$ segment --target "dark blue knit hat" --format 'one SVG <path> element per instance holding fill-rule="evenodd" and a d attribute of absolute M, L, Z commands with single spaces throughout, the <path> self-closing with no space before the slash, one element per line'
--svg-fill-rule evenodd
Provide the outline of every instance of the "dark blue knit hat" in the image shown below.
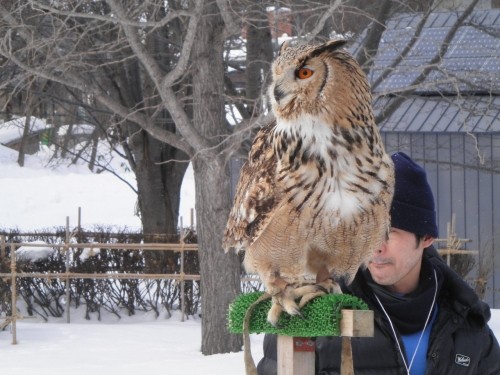
<path fill-rule="evenodd" d="M 391 226 L 413 233 L 420 235 L 428 235 L 434 238 L 438 237 L 434 199 L 432 191 L 428 183 L 425 170 L 414 162 L 410 157 L 401 152 L 396 152 L 392 157 L 395 169 L 395 190 L 391 210 Z"/>

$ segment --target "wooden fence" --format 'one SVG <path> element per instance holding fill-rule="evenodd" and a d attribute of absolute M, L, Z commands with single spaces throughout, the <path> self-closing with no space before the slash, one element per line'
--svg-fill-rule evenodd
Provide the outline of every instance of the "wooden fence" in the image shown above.
<path fill-rule="evenodd" d="M 167 279 L 180 281 L 182 322 L 185 318 L 185 281 L 200 281 L 200 274 L 184 274 L 184 252 L 189 251 L 198 251 L 198 244 L 187 244 L 182 241 L 178 243 L 145 243 L 141 244 L 125 243 L 70 243 L 68 234 L 65 243 L 59 244 L 13 243 L 6 243 L 5 236 L 0 235 L 0 258 L 5 259 L 6 249 L 10 247 L 10 273 L 0 273 L 0 278 L 11 279 L 12 301 L 12 315 L 7 317 L 0 317 L 4 322 L 0 324 L 0 331 L 10 323 L 12 327 L 12 344 L 17 344 L 16 329 L 16 321 L 24 318 L 18 315 L 16 305 L 17 296 L 16 291 L 17 278 L 41 278 L 66 280 L 66 300 L 69 307 L 70 295 L 70 279 Z M 146 251 L 172 251 L 180 253 L 180 272 L 173 274 L 115 273 L 80 273 L 70 272 L 68 253 L 74 249 L 85 249 L 131 250 Z M 66 271 L 62 273 L 35 273 L 17 272 L 16 261 L 16 249 L 22 246 L 39 247 L 52 247 L 58 249 L 66 254 Z M 460 250 L 462 244 L 471 240 L 465 239 L 460 239 L 456 236 L 453 223 L 448 226 L 448 238 L 437 239 L 437 242 L 446 242 L 446 248 L 437 250 L 450 264 L 450 255 L 478 255 L 478 250 Z M 258 281 L 256 277 L 243 277 L 241 281 Z M 66 307 L 66 321 L 70 323 L 70 309 Z"/>
<path fill-rule="evenodd" d="M 17 344 L 16 329 L 16 321 L 24 318 L 19 316 L 16 308 L 17 292 L 17 278 L 36 278 L 59 279 L 66 280 L 66 300 L 69 307 L 70 295 L 70 279 L 165 279 L 176 280 L 180 282 L 181 294 L 181 303 L 182 321 L 184 321 L 185 315 L 185 281 L 195 281 L 200 280 L 200 275 L 184 273 L 184 253 L 187 251 L 198 251 L 198 244 L 174 243 L 145 243 L 141 244 L 107 243 L 77 243 L 51 244 L 21 243 L 6 243 L 5 236 L 0 236 L 0 256 L 5 259 L 6 253 L 6 248 L 10 249 L 10 273 L 0 273 L 0 277 L 6 279 L 10 279 L 11 284 L 12 306 L 12 316 L 0 317 L 4 322 L 0 324 L 0 330 L 11 324 L 12 326 L 12 344 Z M 98 249 L 103 248 L 113 250 L 168 251 L 180 252 L 180 272 L 175 274 L 101 273 L 76 273 L 70 271 L 69 262 L 69 252 L 75 249 Z M 49 247 L 56 248 L 66 254 L 66 271 L 63 273 L 35 273 L 17 272 L 16 259 L 16 249 L 23 246 L 38 247 Z M 66 307 L 66 317 L 67 323 L 70 323 L 70 309 Z"/>

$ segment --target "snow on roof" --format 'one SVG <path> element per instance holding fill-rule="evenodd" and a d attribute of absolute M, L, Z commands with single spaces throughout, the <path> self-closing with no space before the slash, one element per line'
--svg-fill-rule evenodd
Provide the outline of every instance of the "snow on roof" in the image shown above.
<path fill-rule="evenodd" d="M 18 158 L 18 151 L 12 149 L 8 147 L 4 146 L 0 144 L 0 163 L 11 162 L 16 162 Z"/>
<path fill-rule="evenodd" d="M 78 134 L 85 134 L 90 135 L 94 132 L 96 127 L 95 125 L 85 124 L 73 124 L 71 128 L 71 134 L 75 135 Z M 61 135 L 66 135 L 70 128 L 70 125 L 63 125 L 58 128 L 58 134 Z"/>
<path fill-rule="evenodd" d="M 29 243 L 34 245 L 32 246 L 27 245 L 19 247 L 16 251 L 16 255 L 18 259 L 27 260 L 31 262 L 35 262 L 49 258 L 55 251 L 51 246 L 43 241 L 34 241 Z"/>
<path fill-rule="evenodd" d="M 0 124 L 0 143 L 5 144 L 22 137 L 23 132 L 25 125 L 26 117 L 20 117 Z M 46 120 L 33 117 L 31 117 L 30 122 L 30 131 L 33 132 L 42 130 L 47 127 Z"/>

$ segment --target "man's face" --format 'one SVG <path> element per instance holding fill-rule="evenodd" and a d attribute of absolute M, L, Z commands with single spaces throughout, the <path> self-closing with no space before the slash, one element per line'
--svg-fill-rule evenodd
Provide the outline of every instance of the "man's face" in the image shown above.
<path fill-rule="evenodd" d="M 422 240 L 418 244 L 415 234 L 392 227 L 387 240 L 382 244 L 381 248 L 374 251 L 373 256 L 368 265 L 368 268 L 374 281 L 379 284 L 387 287 L 390 291 L 405 294 L 415 290 L 418 284 L 423 253 L 424 248 L 429 246 L 433 243 L 433 238 L 427 237 Z"/>

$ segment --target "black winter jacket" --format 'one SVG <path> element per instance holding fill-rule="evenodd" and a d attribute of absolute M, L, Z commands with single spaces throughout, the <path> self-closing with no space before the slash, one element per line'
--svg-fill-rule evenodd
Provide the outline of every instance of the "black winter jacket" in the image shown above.
<path fill-rule="evenodd" d="M 487 304 L 479 300 L 473 290 L 453 271 L 444 262 L 432 247 L 425 250 L 424 254 L 436 268 L 440 270 L 444 276 L 443 285 L 438 300 L 438 315 L 434 323 L 429 341 L 426 375 L 500 375 L 500 347 L 487 323 L 490 318 L 490 310 Z M 370 302 L 368 295 L 370 289 L 359 272 L 352 284 L 343 291 L 358 296 L 369 304 L 370 309 L 374 310 L 375 324 L 375 333 L 373 338 L 352 338 L 353 361 L 356 375 L 407 375 L 406 370 L 391 330 L 378 306 Z M 317 337 L 316 342 L 316 375 L 340 375 L 340 357 L 341 339 L 337 337 Z M 258 375 L 273 375 L 277 373 L 277 341 L 275 335 L 267 335 L 264 339 L 264 357 L 258 364 Z"/>

